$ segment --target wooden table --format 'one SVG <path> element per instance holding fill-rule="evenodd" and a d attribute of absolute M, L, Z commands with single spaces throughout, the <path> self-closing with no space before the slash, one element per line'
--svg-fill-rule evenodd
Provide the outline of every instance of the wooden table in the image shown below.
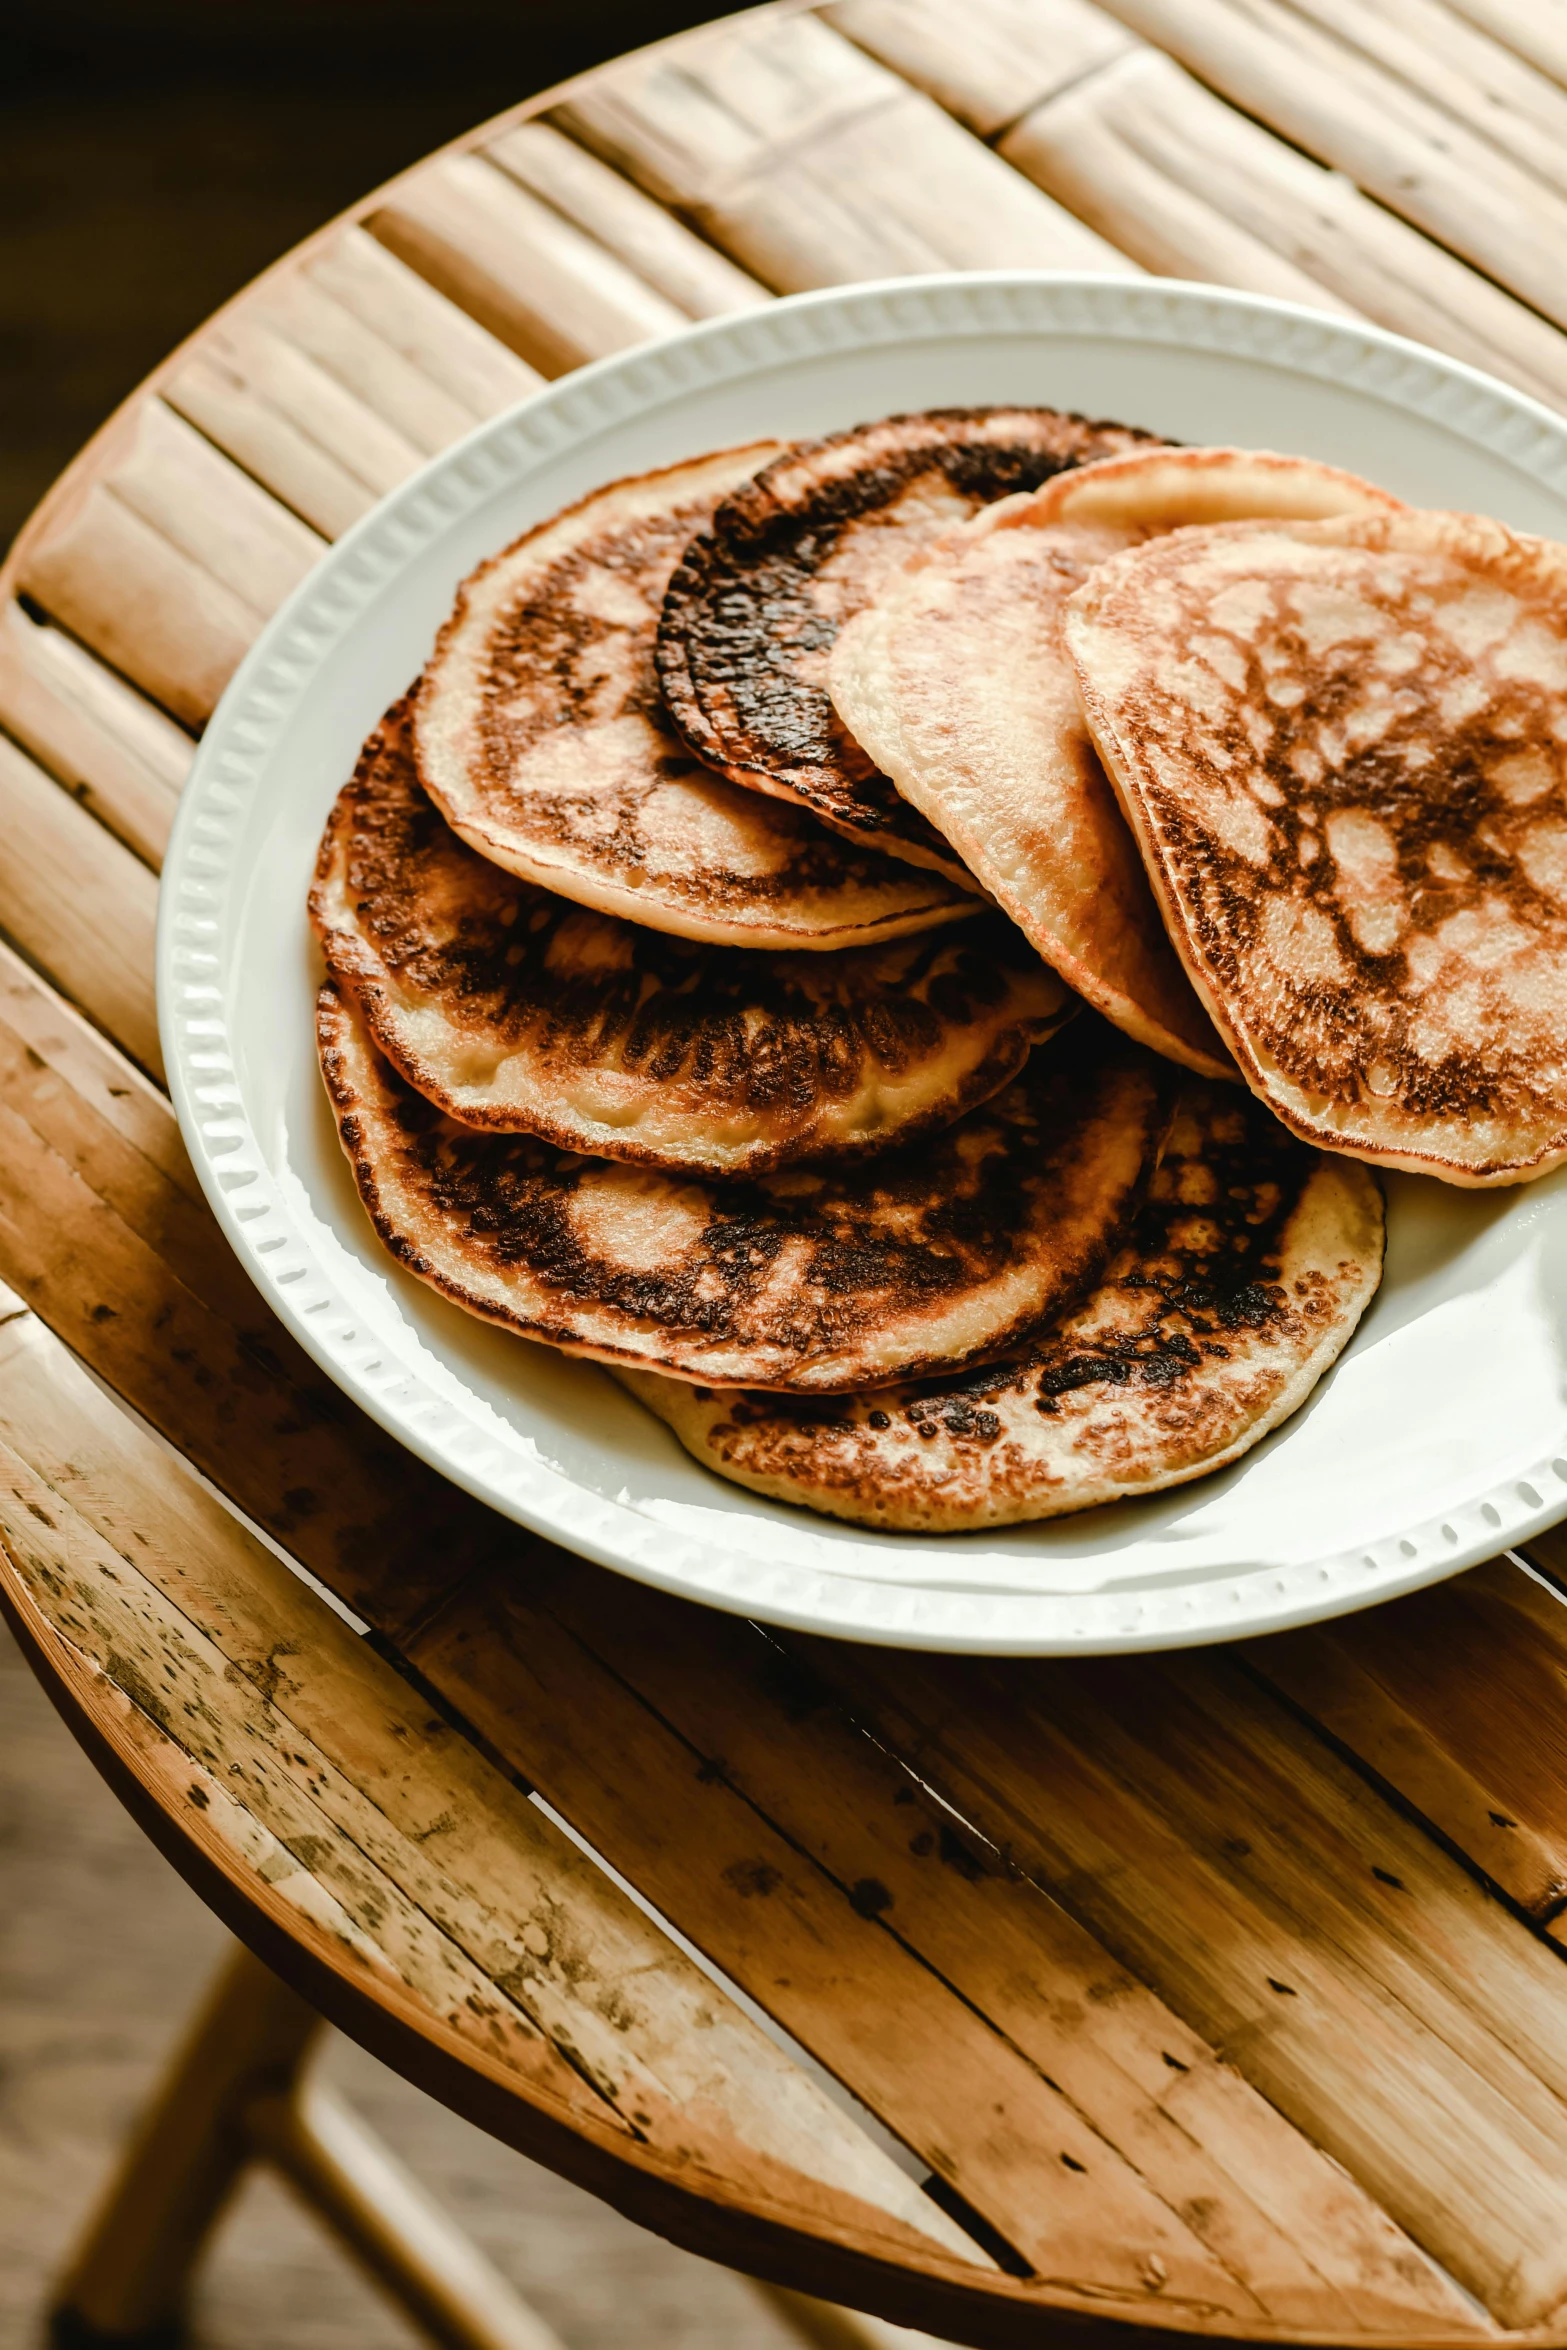
<path fill-rule="evenodd" d="M 0 1277 L 0 1597 L 59 1709 L 149 1834 L 243 1939 L 332 2019 L 471 2118 L 689 2247 L 968 2343 L 1045 2344 L 1073 2333 L 1355 2343 L 1567 2340 L 1567 1611 L 1549 1581 L 1562 1541 L 1326 1629 L 1158 1660 L 988 1665 L 780 1638 L 615 1580 L 486 1515 L 359 1418 L 271 1319 L 204 1209 L 161 1087 L 151 967 L 157 863 L 195 735 L 264 619 L 335 535 L 431 453 L 548 377 L 687 320 L 823 283 L 937 267 L 1054 264 L 1177 272 L 1368 314 L 1567 404 L 1567 24 L 1539 0 L 1115 0 L 848 0 L 737 17 L 534 100 L 381 191 L 264 277 L 171 358 L 63 477 L 13 551 L 0 621 Z M 860 2101 L 832 2101 L 756 2008 Z"/>

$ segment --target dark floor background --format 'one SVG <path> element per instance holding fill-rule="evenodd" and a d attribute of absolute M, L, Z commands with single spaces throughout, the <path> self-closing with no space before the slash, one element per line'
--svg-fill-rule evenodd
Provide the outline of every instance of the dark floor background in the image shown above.
<path fill-rule="evenodd" d="M 722 0 L 191 0 L 4 0 L 0 33 L 0 547 L 4 547 L 61 468 L 120 399 L 223 299 L 320 223 L 394 172 L 507 105 L 603 59 L 726 11 Z"/>

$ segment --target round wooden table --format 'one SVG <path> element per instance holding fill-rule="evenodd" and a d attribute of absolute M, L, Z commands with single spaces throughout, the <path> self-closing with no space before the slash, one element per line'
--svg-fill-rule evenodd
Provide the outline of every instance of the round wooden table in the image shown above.
<path fill-rule="evenodd" d="M 701 316 L 825 282 L 959 265 L 1144 266 L 1360 310 L 1567 401 L 1567 63 L 1551 21 L 1497 0 L 1417 0 L 1356 14 L 1317 0 L 964 0 L 846 0 L 739 16 L 536 99 L 392 184 L 271 271 L 169 360 L 65 475 L 15 547 L 0 609 L 0 1269 L 0 1597 L 37 1673 L 124 1803 L 240 1939 L 316 2009 L 470 2118 L 683 2244 L 756 2274 L 968 2343 L 1036 2345 L 1074 2334 L 1356 2344 L 1567 2340 L 1567 1612 L 1550 1580 L 1559 1539 L 1377 1612 L 1240 1648 L 1102 1663 L 986 1664 L 780 1637 L 617 1580 L 483 1513 L 362 1420 L 272 1320 L 209 1219 L 161 1088 L 151 966 L 157 862 L 195 736 L 262 621 L 339 532 L 432 452 L 560 371 Z M 297 2026 L 266 2011 L 244 2058 L 252 2135 L 290 2127 L 257 2089 L 288 2081 Z M 217 2031 L 184 2086 L 239 2063 Z M 169 2112 L 140 2193 L 168 2178 Z"/>

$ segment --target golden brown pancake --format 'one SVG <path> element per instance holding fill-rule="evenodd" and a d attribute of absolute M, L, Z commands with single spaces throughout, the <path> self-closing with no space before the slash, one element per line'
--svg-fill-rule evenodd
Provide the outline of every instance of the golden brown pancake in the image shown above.
<path fill-rule="evenodd" d="M 380 1055 L 352 998 L 327 981 L 317 1000 L 322 1072 L 363 1201 L 383 1241 L 403 1266 L 469 1312 L 566 1350 L 692 1379 L 823 1392 L 881 1382 L 925 1367 L 957 1365 L 1009 1344 L 1085 1289 L 1108 1257 L 1157 1152 L 1169 1109 L 1162 1065 L 1089 1018 L 1076 1021 L 996 1099 L 914 1148 L 841 1169 L 791 1169 L 753 1183 L 718 1185 L 561 1151 L 530 1136 L 483 1134 L 454 1122 L 403 1081 Z"/>
<path fill-rule="evenodd" d="M 1303 460 L 1239 451 L 1150 449 L 1060 474 L 1038 491 L 993 506 L 931 544 L 841 631 L 831 657 L 828 680 L 840 717 L 905 798 L 943 831 L 975 875 L 1075 990 L 1132 1036 L 1205 1075 L 1235 1073 L 1166 936 L 1136 848 L 1088 734 L 1075 674 L 1062 637 L 1066 601 L 1100 561 L 1171 527 L 1239 515 L 1387 510 L 1397 503 L 1353 476 Z"/>
<path fill-rule="evenodd" d="M 827 693 L 826 664 L 836 634 L 921 547 L 980 507 L 1074 466 L 1141 443 L 1147 435 L 1046 409 L 997 407 L 895 417 L 787 451 L 726 497 L 671 579 L 659 635 L 659 667 L 670 712 L 694 752 L 735 782 L 805 807 L 847 837 L 964 881 L 966 870 L 946 839 L 907 804 L 838 720 Z"/>
<path fill-rule="evenodd" d="M 948 1533 L 1053 1517 L 1188 1481 L 1232 1462 L 1299 1407 L 1345 1345 L 1381 1278 L 1384 1215 L 1374 1177 L 1352 1162 L 1305 1149 L 1237 1088 L 1193 1083 L 1184 1094 L 1164 1156 L 1127 1239 L 1094 1292 L 1052 1335 L 1001 1365 L 840 1398 L 801 1399 L 683 1384 L 635 1370 L 617 1373 L 702 1463 L 749 1489 L 882 1529 Z"/>
<path fill-rule="evenodd" d="M 1567 550 L 1471 516 L 1411 512 L 1282 526 L 1248 523 L 1179 534 L 1116 558 L 1094 573 L 1069 608 L 1067 632 L 1095 739 L 1137 833 L 1175 944 L 1251 1085 L 1296 1132 L 1325 1146 L 1473 1186 L 1529 1180 L 1567 1157 Z"/>
<path fill-rule="evenodd" d="M 863 848 L 852 851 L 797 810 L 763 803 L 698 764 L 671 729 L 660 700 L 652 650 L 665 586 L 676 561 L 721 497 L 778 448 L 763 442 L 608 486 L 528 534 L 466 581 L 419 688 L 414 729 L 421 776 L 449 820 L 476 851 L 547 890 L 675 935 L 757 948 L 830 949 L 896 937 L 962 916 L 972 905 L 956 888 Z"/>
<path fill-rule="evenodd" d="M 560 1147 L 678 1171 L 751 1176 L 804 1157 L 860 1155 L 944 1126 L 1004 1086 L 1076 1004 L 1011 923 L 990 910 L 961 926 L 833 955 L 773 956 L 675 938 L 572 904 L 475 855 L 447 825 L 419 784 L 401 704 L 372 736 L 326 827 L 310 907 L 331 975 L 354 993 L 378 1046 L 406 1080 L 461 1122 L 489 1129 L 532 1132 Z"/>

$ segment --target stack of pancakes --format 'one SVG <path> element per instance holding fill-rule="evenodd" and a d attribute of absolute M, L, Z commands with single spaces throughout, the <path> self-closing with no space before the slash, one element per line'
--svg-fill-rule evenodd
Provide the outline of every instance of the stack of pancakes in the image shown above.
<path fill-rule="evenodd" d="M 610 486 L 533 531 L 465 582 L 422 679 L 379 725 L 328 821 L 310 907 L 328 965 L 317 1017 L 322 1070 L 363 1201 L 403 1265 L 474 1314 L 609 1365 L 706 1465 L 752 1489 L 882 1527 L 951 1530 L 1048 1516 L 1187 1479 L 1235 1458 L 1298 1405 L 1344 1345 L 1381 1275 L 1382 1208 L 1369 1157 L 1496 1181 L 1564 1152 L 1495 1090 L 1485 1113 L 1419 1095 L 1420 1020 L 1456 1035 L 1476 984 L 1528 989 L 1498 969 L 1499 916 L 1423 903 L 1397 876 L 1407 834 L 1438 892 L 1480 872 L 1471 827 L 1409 813 L 1460 681 L 1435 678 L 1421 627 L 1447 563 L 1499 564 L 1359 480 L 1305 460 L 1166 448 L 1145 434 L 1034 408 L 898 417 L 804 446 L 752 445 Z M 1525 625 L 1458 610 L 1448 617 L 1489 663 L 1519 809 L 1542 721 L 1529 699 L 1549 663 Z M 1431 983 L 1417 1013 L 1388 970 L 1386 936 L 1426 953 Z M 1545 819 L 1526 812 L 1507 835 L 1515 862 L 1549 863 Z M 1332 779 L 1363 749 L 1374 806 L 1339 806 Z"/>

